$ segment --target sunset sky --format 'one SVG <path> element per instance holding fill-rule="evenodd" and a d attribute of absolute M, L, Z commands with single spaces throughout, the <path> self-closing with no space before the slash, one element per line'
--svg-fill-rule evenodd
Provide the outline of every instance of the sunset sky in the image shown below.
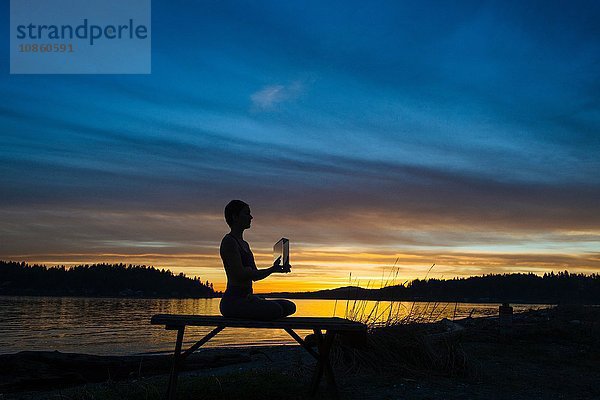
<path fill-rule="evenodd" d="M 274 276 L 255 285 L 255 291 L 310 290 L 348 285 L 350 272 L 354 284 L 379 286 L 397 260 L 399 282 L 425 276 L 433 263 L 429 277 L 446 278 L 492 273 L 560 271 L 600 273 L 600 2 L 493 2 L 367 2 L 277 1 L 269 2 L 152 0 L 152 75 L 9 75 L 8 2 L 2 2 L 0 85 L 0 259 L 62 265 L 98 262 L 119 262 L 152 265 L 208 280 L 222 290 L 226 281 L 217 248 L 227 230 L 222 208 L 235 197 L 250 203 L 254 226 L 245 234 L 261 268 L 271 265 L 273 244 L 282 236 L 290 238 L 293 274 Z"/>

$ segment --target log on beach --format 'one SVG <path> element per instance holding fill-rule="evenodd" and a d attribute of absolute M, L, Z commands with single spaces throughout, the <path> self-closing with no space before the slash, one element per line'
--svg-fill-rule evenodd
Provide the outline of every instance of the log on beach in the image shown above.
<path fill-rule="evenodd" d="M 56 351 L 24 351 L 14 354 L 0 355 L 0 393 L 7 393 L 25 390 L 40 390 L 94 382 L 101 382 L 168 373 L 170 368 L 172 359 L 172 355 L 108 356 L 103 356 L 73 353 L 63 353 Z M 206 368 L 212 368 L 251 361 L 250 355 L 234 349 L 229 351 L 224 350 L 207 354 L 194 354 L 188 358 L 182 370 L 194 370 Z"/>

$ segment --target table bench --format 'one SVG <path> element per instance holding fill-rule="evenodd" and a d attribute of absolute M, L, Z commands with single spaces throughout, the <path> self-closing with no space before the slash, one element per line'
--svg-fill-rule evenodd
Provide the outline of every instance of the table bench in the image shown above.
<path fill-rule="evenodd" d="M 337 396 L 337 389 L 333 372 L 329 359 L 330 351 L 335 335 L 346 335 L 352 338 L 354 342 L 366 340 L 366 326 L 360 323 L 336 317 L 288 317 L 272 321 L 261 321 L 227 318 L 219 316 L 158 314 L 151 317 L 151 325 L 164 325 L 166 330 L 177 330 L 177 337 L 175 349 L 167 391 L 167 400 L 175 400 L 178 371 L 184 359 L 210 340 L 225 328 L 283 329 L 318 361 L 314 372 L 310 391 L 311 395 L 315 395 L 322 377 L 324 373 L 329 384 Z M 204 326 L 215 327 L 213 330 L 186 350 L 182 352 L 184 333 L 186 326 Z M 293 329 L 300 329 L 313 330 L 317 346 L 317 352 L 297 334 Z"/>

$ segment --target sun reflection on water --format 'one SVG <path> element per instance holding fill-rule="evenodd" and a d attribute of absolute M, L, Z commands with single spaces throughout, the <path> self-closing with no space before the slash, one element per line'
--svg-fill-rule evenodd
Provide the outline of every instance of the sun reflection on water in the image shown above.
<path fill-rule="evenodd" d="M 121 355 L 154 352 L 172 351 L 175 341 L 176 331 L 165 331 L 163 327 L 150 325 L 150 317 L 155 314 L 192 314 L 219 315 L 219 299 L 147 299 L 101 298 L 37 297 L 0 297 L 0 351 L 5 354 L 28 350 L 55 350 L 66 352 Z M 225 346 L 243 346 L 296 343 L 283 330 L 227 328 L 205 345 L 206 347 Z M 496 315 L 498 304 L 480 304 L 458 303 L 455 310 L 455 303 L 436 303 L 435 309 L 430 303 L 415 303 L 414 307 L 431 315 L 433 319 L 473 316 Z M 359 307 L 353 300 L 314 300 L 302 299 L 293 301 L 297 304 L 297 316 L 335 316 L 345 317 L 348 312 Z M 185 343 L 190 345 L 212 329 L 208 327 L 186 328 Z M 400 313 L 409 311 L 413 302 L 393 302 L 392 307 Z M 360 303 L 362 315 L 368 315 L 377 302 L 370 301 Z M 516 305 L 515 311 L 543 307 L 540 305 Z M 390 306 L 391 302 L 381 302 L 378 306 L 381 311 Z M 302 337 L 310 332 L 298 330 Z M 387 314 L 380 317 L 386 318 Z"/>

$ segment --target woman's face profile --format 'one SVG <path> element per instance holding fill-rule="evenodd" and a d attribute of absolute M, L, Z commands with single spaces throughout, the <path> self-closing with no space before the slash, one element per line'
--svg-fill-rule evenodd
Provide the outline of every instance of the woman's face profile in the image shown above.
<path fill-rule="evenodd" d="M 244 207 L 240 212 L 238 216 L 238 222 L 241 228 L 247 229 L 251 227 L 251 221 L 253 218 L 249 207 Z"/>

